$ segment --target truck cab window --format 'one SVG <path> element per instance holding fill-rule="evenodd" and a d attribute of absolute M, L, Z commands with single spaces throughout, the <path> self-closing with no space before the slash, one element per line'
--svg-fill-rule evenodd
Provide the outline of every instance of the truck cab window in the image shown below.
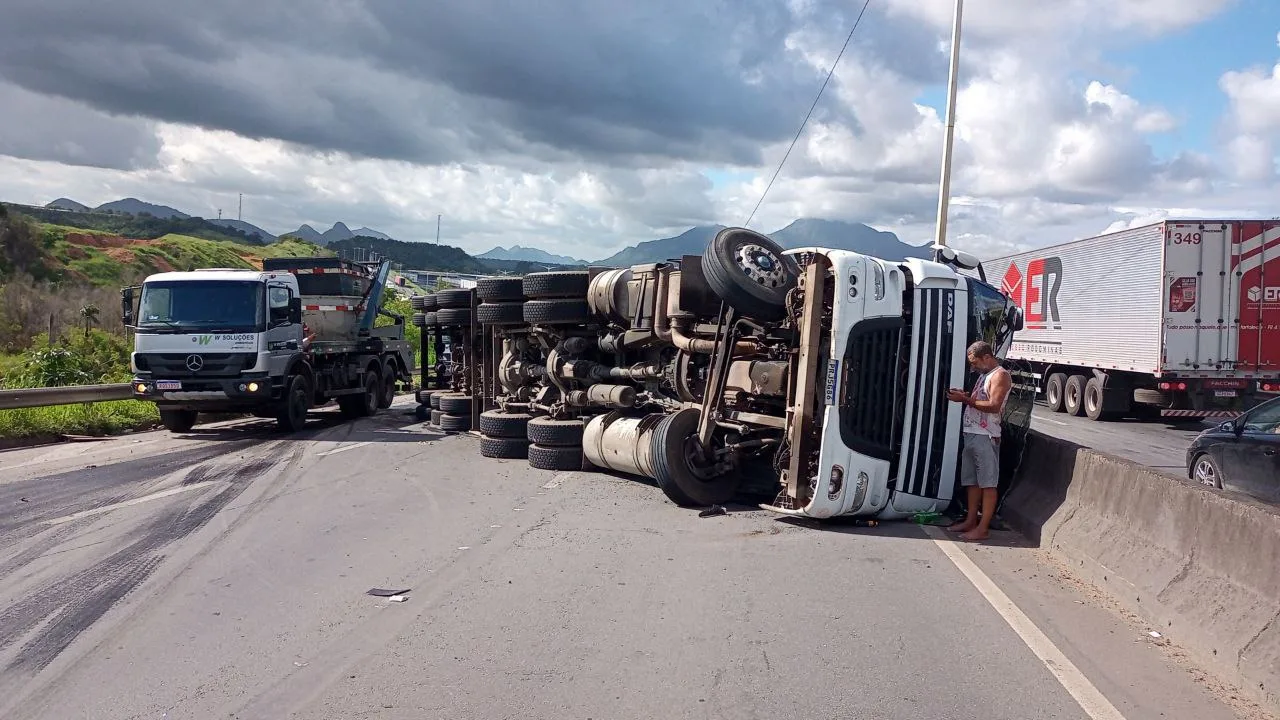
<path fill-rule="evenodd" d="M 1007 316 L 1008 299 L 997 289 L 970 277 L 969 282 L 970 321 L 968 343 L 980 340 L 986 341 L 999 351 L 1012 333 Z"/>
<path fill-rule="evenodd" d="M 270 321 L 276 323 L 287 321 L 289 318 L 289 305 L 291 298 L 291 294 L 288 288 L 276 286 L 271 286 L 268 290 Z"/>

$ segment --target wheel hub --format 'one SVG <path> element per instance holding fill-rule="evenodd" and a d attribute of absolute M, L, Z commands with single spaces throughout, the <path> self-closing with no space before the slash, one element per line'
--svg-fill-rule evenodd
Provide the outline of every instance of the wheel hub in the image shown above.
<path fill-rule="evenodd" d="M 779 287 L 785 283 L 786 277 L 784 266 L 782 260 L 770 250 L 757 244 L 744 244 L 737 251 L 735 258 L 737 266 L 749 278 L 758 284 L 770 287 Z"/>

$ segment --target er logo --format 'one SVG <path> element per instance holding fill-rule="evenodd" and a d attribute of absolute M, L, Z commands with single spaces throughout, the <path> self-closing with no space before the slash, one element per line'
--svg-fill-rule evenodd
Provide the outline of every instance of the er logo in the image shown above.
<path fill-rule="evenodd" d="M 1261 300 L 1262 295 L 1261 288 L 1257 286 L 1253 286 L 1247 290 L 1247 296 L 1250 301 L 1257 302 Z"/>

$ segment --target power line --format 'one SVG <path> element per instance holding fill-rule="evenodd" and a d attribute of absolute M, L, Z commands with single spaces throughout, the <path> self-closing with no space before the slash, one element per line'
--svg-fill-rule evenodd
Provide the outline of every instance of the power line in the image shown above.
<path fill-rule="evenodd" d="M 801 136 L 805 128 L 824 92 L 863 17 L 871 0 L 865 0 L 863 5 L 840 50 L 806 115 L 773 175 L 743 226 L 747 227 L 760 207 Z"/>

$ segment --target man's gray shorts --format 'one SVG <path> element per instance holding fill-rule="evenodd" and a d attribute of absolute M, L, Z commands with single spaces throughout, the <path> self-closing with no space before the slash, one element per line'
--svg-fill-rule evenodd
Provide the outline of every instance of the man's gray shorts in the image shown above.
<path fill-rule="evenodd" d="M 964 433 L 960 459 L 961 463 L 960 483 L 965 487 L 976 485 L 982 488 L 997 488 L 999 479 L 999 458 L 998 447 L 993 438 L 982 434 Z"/>

